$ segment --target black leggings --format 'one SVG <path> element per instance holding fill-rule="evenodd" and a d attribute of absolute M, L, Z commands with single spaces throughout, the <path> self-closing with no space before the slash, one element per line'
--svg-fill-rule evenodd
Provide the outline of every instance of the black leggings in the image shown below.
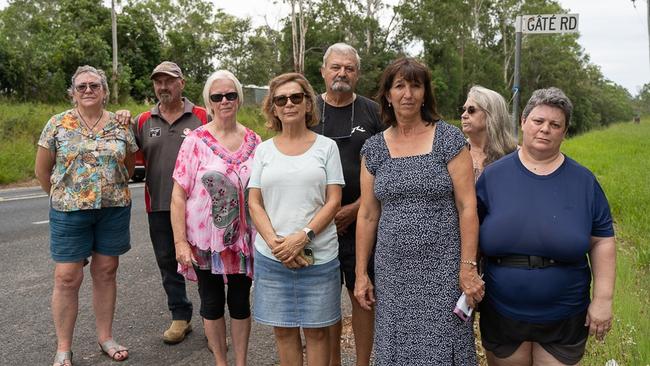
<path fill-rule="evenodd" d="M 217 320 L 224 316 L 226 297 L 223 275 L 219 274 L 212 274 L 210 270 L 200 270 L 195 267 L 195 271 L 198 278 L 198 291 L 201 299 L 200 314 L 203 318 L 210 320 Z M 250 289 L 253 281 L 245 274 L 233 274 L 227 276 L 228 282 L 227 299 L 229 314 L 232 319 L 245 319 L 251 316 L 250 307 Z"/>

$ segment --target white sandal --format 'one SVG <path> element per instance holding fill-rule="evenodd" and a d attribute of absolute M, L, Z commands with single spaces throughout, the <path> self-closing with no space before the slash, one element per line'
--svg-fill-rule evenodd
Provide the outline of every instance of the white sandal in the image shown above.
<path fill-rule="evenodd" d="M 104 353 L 115 361 L 120 362 L 125 361 L 129 357 L 128 353 L 127 353 L 125 358 L 116 358 L 115 356 L 119 354 L 123 356 L 123 352 L 127 352 L 129 348 L 127 348 L 116 343 L 112 338 L 108 340 L 99 344 L 102 351 Z"/>
<path fill-rule="evenodd" d="M 72 355 L 73 355 L 72 351 L 57 351 L 55 355 L 53 366 L 72 366 Z"/>

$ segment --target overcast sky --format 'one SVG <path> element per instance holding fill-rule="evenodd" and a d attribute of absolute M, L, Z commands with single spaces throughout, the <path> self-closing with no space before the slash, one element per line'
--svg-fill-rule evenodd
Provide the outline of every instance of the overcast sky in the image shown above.
<path fill-rule="evenodd" d="M 605 77 L 627 88 L 635 96 L 642 86 L 650 81 L 650 62 L 646 13 L 647 0 L 636 0 L 636 9 L 630 0 L 559 0 L 560 4 L 572 13 L 578 13 L 580 35 L 579 42 L 590 56 L 593 63 L 599 65 Z M 287 7 L 279 0 L 211 0 L 215 5 L 236 16 L 251 16 L 255 25 L 267 24 L 277 29 L 281 18 L 287 14 Z M 396 4 L 399 0 L 383 0 L 388 4 Z M 6 6 L 7 0 L 0 0 L 0 8 Z M 104 0 L 109 6 L 111 1 Z"/>

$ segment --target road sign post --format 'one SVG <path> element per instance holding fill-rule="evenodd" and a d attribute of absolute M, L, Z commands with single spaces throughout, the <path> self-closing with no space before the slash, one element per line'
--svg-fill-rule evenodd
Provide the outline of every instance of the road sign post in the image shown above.
<path fill-rule="evenodd" d="M 515 22 L 515 59 L 513 83 L 513 102 L 512 117 L 514 136 L 517 137 L 518 133 L 520 89 L 520 68 L 521 48 L 522 34 L 574 33 L 578 32 L 578 14 L 542 14 L 538 15 L 527 15 L 517 16 Z"/>

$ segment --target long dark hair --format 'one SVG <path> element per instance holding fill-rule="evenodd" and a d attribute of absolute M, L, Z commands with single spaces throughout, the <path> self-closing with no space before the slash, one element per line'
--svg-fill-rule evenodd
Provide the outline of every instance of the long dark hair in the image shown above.
<path fill-rule="evenodd" d="M 433 93 L 431 73 L 428 67 L 415 59 L 407 57 L 403 57 L 394 61 L 386 67 L 381 78 L 379 91 L 376 96 L 376 101 L 380 104 L 381 110 L 381 117 L 384 124 L 393 127 L 397 124 L 395 112 L 386 97 L 391 89 L 393 81 L 398 75 L 408 82 L 412 82 L 416 81 L 423 84 L 425 91 L 423 105 L 421 108 L 421 117 L 428 126 L 438 121 L 442 118 L 437 111 L 435 98 Z"/>

